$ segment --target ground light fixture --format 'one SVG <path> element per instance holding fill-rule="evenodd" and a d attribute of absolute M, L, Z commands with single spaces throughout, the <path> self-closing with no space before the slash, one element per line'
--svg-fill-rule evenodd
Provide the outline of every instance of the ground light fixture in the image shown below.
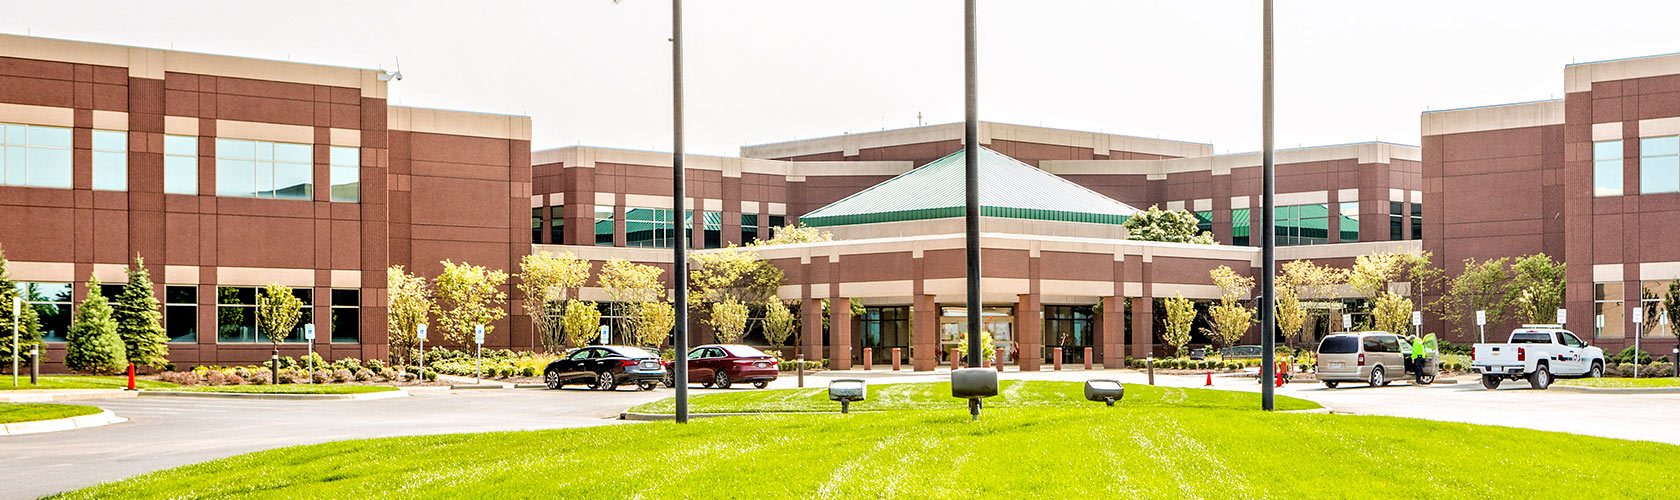
<path fill-rule="evenodd" d="M 1085 398 L 1090 401 L 1105 402 L 1107 406 L 1112 407 L 1115 403 L 1123 398 L 1124 392 L 1124 386 L 1116 380 L 1110 379 L 1094 379 L 1085 381 L 1083 389 Z"/>
<path fill-rule="evenodd" d="M 840 402 L 842 414 L 849 413 L 850 402 L 866 400 L 867 386 L 866 381 L 859 379 L 838 379 L 831 382 L 828 387 L 828 395 L 830 400 Z"/>
<path fill-rule="evenodd" d="M 971 367 L 956 370 L 952 372 L 952 381 L 951 385 L 953 397 L 967 399 L 972 420 L 978 421 L 983 399 L 989 397 L 996 396 L 998 392 L 998 383 L 997 372 L 985 368 Z"/>

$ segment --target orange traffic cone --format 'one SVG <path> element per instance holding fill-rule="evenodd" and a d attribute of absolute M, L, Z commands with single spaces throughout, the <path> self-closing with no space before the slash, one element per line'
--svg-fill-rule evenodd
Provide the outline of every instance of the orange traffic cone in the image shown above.
<path fill-rule="evenodd" d="M 1283 387 L 1283 375 L 1282 371 L 1278 371 L 1276 375 L 1277 379 L 1276 380 L 1276 387 Z"/>
<path fill-rule="evenodd" d="M 1211 371 L 1210 371 L 1206 373 L 1207 376 L 1205 386 L 1212 386 Z"/>

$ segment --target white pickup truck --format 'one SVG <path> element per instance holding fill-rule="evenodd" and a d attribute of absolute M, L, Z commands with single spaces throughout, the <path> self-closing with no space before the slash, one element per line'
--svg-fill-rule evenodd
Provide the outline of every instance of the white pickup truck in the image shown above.
<path fill-rule="evenodd" d="M 1507 344 L 1474 344 L 1472 351 L 1472 369 L 1482 375 L 1482 385 L 1488 389 L 1496 389 L 1502 380 L 1526 378 L 1534 389 L 1547 389 L 1555 376 L 1582 377 L 1599 377 L 1603 373 L 1605 358 L 1602 349 L 1589 346 L 1574 334 L 1558 325 L 1526 325 L 1513 331 Z"/>

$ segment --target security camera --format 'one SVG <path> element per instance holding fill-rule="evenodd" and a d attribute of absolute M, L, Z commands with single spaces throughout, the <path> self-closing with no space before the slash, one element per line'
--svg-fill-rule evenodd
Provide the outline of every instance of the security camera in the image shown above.
<path fill-rule="evenodd" d="M 382 69 L 377 76 L 380 81 L 389 81 L 393 79 L 398 80 L 402 80 L 403 76 L 400 71 L 394 72 L 384 72 Z"/>

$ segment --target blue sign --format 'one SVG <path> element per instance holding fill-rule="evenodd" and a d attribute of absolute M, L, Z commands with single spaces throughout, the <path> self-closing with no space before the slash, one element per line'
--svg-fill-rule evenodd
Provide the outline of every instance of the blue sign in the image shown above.
<path fill-rule="evenodd" d="M 485 330 L 484 325 L 475 325 L 475 344 L 483 344 L 484 340 Z"/>
<path fill-rule="evenodd" d="M 305 339 L 311 341 L 315 339 L 315 325 L 311 323 L 304 326 Z"/>

